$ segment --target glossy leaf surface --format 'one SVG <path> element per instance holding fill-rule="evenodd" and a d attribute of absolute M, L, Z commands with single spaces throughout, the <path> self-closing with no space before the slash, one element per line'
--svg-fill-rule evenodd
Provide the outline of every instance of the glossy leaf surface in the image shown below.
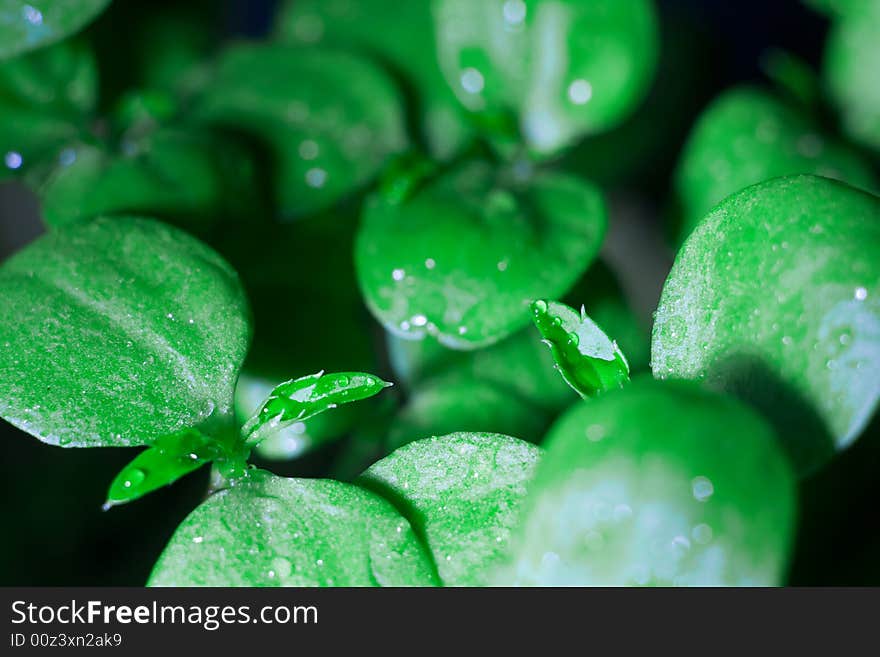
<path fill-rule="evenodd" d="M 214 494 L 194 511 L 178 528 L 156 565 L 148 583 L 152 586 L 393 586 L 434 585 L 436 580 L 430 560 L 407 521 L 384 499 L 357 486 L 328 480 L 280 478 L 263 471 L 252 470 L 249 476 L 232 487 Z"/>
<path fill-rule="evenodd" d="M 233 386 L 250 338 L 247 304 L 236 273 L 215 252 L 181 231 L 151 220 L 117 217 L 59 229 L 38 239 L 0 266 L 0 296 L 4 301 L 4 312 L 0 316 L 0 416 L 46 443 L 72 447 L 149 445 L 159 437 L 199 425 L 220 431 L 231 421 Z"/>
<path fill-rule="evenodd" d="M 284 426 L 279 426 L 265 436 L 254 448 L 256 455 L 271 460 L 288 460 L 296 458 L 328 442 L 341 437 L 357 423 L 360 405 L 348 406 L 343 405 L 332 412 L 313 416 L 306 420 L 295 421 Z M 241 425 L 247 423 L 260 409 L 276 386 L 268 380 L 251 375 L 245 370 L 239 378 L 236 388 L 235 402 L 237 419 Z"/>
<path fill-rule="evenodd" d="M 541 454 L 540 449 L 526 442 L 503 435 L 484 433 L 456 433 L 422 440 L 403 447 L 368 469 L 357 482 L 392 500 L 405 513 L 431 550 L 441 582 L 447 586 L 483 586 L 489 583 L 494 570 L 507 556 L 511 533 L 518 523 L 518 513 L 534 470 Z"/>
<path fill-rule="evenodd" d="M 770 418 L 802 473 L 816 468 L 830 457 L 835 447 L 842 448 L 854 441 L 871 416 L 880 395 L 880 261 L 880 199 L 837 182 L 812 176 L 797 176 L 767 181 L 729 197 L 704 219 L 680 251 L 664 287 L 653 330 L 652 365 L 655 376 L 696 379 L 742 397 L 762 410 Z"/>
<path fill-rule="evenodd" d="M 430 334 L 444 344 L 457 349 L 472 349 L 492 344 L 523 327 L 529 321 L 528 305 L 534 298 L 563 295 L 587 268 L 596 255 L 606 229 L 606 215 L 601 196 L 594 186 L 573 177 L 551 174 L 536 174 L 526 185 L 504 181 L 486 161 L 469 161 L 431 180 L 402 202 L 390 201 L 377 194 L 367 201 L 355 247 L 355 262 L 360 285 L 369 308 L 390 332 L 414 340 Z"/>
<path fill-rule="evenodd" d="M 18 54 L 48 45 L 78 31 L 93 20 L 110 4 L 110 0 L 36 0 L 0 0 L 0 59 L 9 58 Z"/>
<path fill-rule="evenodd" d="M 767 424 L 745 406 L 685 382 L 658 382 L 646 377 L 634 380 L 629 386 L 574 406 L 551 428 L 522 513 L 512 566 L 496 579 L 496 583 L 547 586 L 606 585 L 779 585 L 784 574 L 794 527 L 795 487 L 790 467 Z"/>
<path fill-rule="evenodd" d="M 339 405 L 361 400 L 371 397 L 392 385 L 371 374 L 356 372 L 328 373 L 320 372 L 283 383 L 276 387 L 252 418 L 246 423 L 241 432 L 250 444 L 255 444 L 270 434 L 296 423 L 304 421 L 326 411 L 334 409 Z"/>
<path fill-rule="evenodd" d="M 411 96 L 410 101 L 422 136 L 432 154 L 443 159 L 453 155 L 470 135 L 471 129 L 457 100 L 443 78 L 437 60 L 430 0 L 408 0 L 402 3 L 395 0 L 289 0 L 283 4 L 276 22 L 276 34 L 284 41 L 301 45 L 323 45 L 358 50 L 367 54 L 403 80 Z"/>
<path fill-rule="evenodd" d="M 171 483 L 211 461 L 224 456 L 224 452 L 215 440 L 194 429 L 191 429 L 157 439 L 152 446 L 143 451 L 121 470 L 111 483 L 104 509 L 132 501 Z"/>
<path fill-rule="evenodd" d="M 611 389 L 622 387 L 629 379 L 629 366 L 624 355 L 618 347 L 586 313 L 582 306 L 580 313 L 566 305 L 555 301 L 537 300 L 532 304 L 533 320 L 545 342 L 549 346 L 558 370 L 565 382 L 583 398 L 591 397 Z"/>
<path fill-rule="evenodd" d="M 784 175 L 813 174 L 842 180 L 854 186 L 869 190 L 875 189 L 875 179 L 869 164 L 854 151 L 838 141 L 823 134 L 820 128 L 801 110 L 759 89 L 742 87 L 726 92 L 714 101 L 698 120 L 688 140 L 676 173 L 675 186 L 681 214 L 680 240 L 684 239 L 715 205 L 731 194 L 753 184 Z"/>
<path fill-rule="evenodd" d="M 439 375 L 454 373 L 464 374 L 473 379 L 490 383 L 548 411 L 559 411 L 574 402 L 577 397 L 556 371 L 552 353 L 541 343 L 539 331 L 531 325 L 490 347 L 463 352 L 447 348 L 430 337 L 420 340 L 404 340 L 389 333 L 386 337 L 390 362 L 397 380 L 405 387 L 411 388 Z M 624 294 L 611 271 L 598 260 L 566 296 L 566 302 L 585 306 L 590 316 L 617 339 L 633 369 L 639 370 L 648 368 L 650 345 L 648 333 L 639 324 L 624 298 Z M 499 431 L 526 437 L 521 433 Z"/>
<path fill-rule="evenodd" d="M 658 45 L 656 19 L 651 1 L 633 0 L 623 3 L 616 0 L 489 0 L 481 3 L 470 0 L 434 0 L 439 60 L 447 81 L 465 107 L 486 117 L 489 123 L 503 123 L 502 115 L 512 115 L 528 145 L 538 153 L 554 152 L 580 137 L 605 130 L 624 118 L 642 98 L 650 82 L 656 62 Z"/>
<path fill-rule="evenodd" d="M 324 209 L 363 187 L 376 175 L 388 156 L 405 148 L 406 140 L 401 100 L 390 78 L 368 60 L 340 51 L 299 48 L 280 44 L 240 45 L 229 48 L 220 59 L 214 78 L 197 103 L 196 113 L 203 120 L 251 135 L 265 143 L 271 149 L 275 162 L 274 189 L 280 212 L 285 217 L 307 215 Z"/>

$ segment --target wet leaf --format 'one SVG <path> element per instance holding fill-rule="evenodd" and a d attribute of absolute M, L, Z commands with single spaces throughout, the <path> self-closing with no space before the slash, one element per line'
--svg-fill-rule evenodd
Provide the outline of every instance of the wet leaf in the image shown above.
<path fill-rule="evenodd" d="M 213 79 L 197 102 L 195 112 L 203 121 L 243 132 L 264 142 L 271 150 L 275 160 L 274 189 L 280 212 L 287 218 L 311 214 L 325 209 L 362 188 L 374 178 L 390 154 L 406 149 L 406 138 L 401 100 L 391 80 L 378 68 L 365 59 L 341 51 L 299 48 L 281 44 L 237 45 L 226 50 L 220 59 Z"/>
<path fill-rule="evenodd" d="M 433 585 L 437 582 L 430 560 L 406 519 L 381 497 L 354 485 L 326 480 L 280 478 L 263 471 L 252 470 L 249 476 L 232 487 L 215 494 L 200 506 L 180 525 L 156 564 L 149 581 L 149 586 L 392 586 Z"/>
<path fill-rule="evenodd" d="M 236 273 L 211 249 L 177 229 L 145 219 L 116 217 L 58 229 L 40 238 L 0 265 L 0 296 L 4 301 L 4 312 L 0 316 L 0 416 L 44 442 L 69 447 L 149 445 L 162 436 L 198 426 L 211 435 L 222 435 L 231 423 L 233 387 L 251 335 L 246 301 Z"/>
<path fill-rule="evenodd" d="M 824 135 L 820 128 L 803 110 L 774 97 L 769 93 L 755 88 L 741 87 L 726 92 L 714 101 L 698 120 L 689 137 L 676 173 L 675 188 L 681 214 L 680 241 L 684 239 L 713 207 L 729 195 L 753 184 L 784 175 L 813 174 L 839 179 L 866 190 L 875 189 L 876 182 L 870 166 L 858 153 L 831 137 Z"/>
<path fill-rule="evenodd" d="M 392 202 L 376 194 L 367 201 L 355 247 L 355 265 L 367 306 L 390 332 L 412 340 L 431 335 L 445 345 L 457 349 L 472 349 L 493 344 L 528 324 L 528 303 L 535 298 L 563 295 L 586 270 L 597 253 L 606 229 L 605 208 L 598 190 L 587 182 L 569 176 L 541 173 L 522 184 L 506 179 L 488 163 L 476 160 L 462 164 L 428 182 L 403 202 Z"/>
<path fill-rule="evenodd" d="M 583 398 L 588 398 L 615 388 L 621 387 L 629 381 L 629 366 L 624 355 L 615 342 L 610 339 L 594 321 L 587 316 L 583 305 L 580 313 L 562 303 L 538 299 L 531 306 L 534 322 L 552 353 L 558 370 L 565 382 Z"/>
<path fill-rule="evenodd" d="M 266 437 L 295 423 L 302 422 L 340 405 L 372 397 L 391 384 L 373 375 L 357 372 L 326 373 L 320 372 L 283 383 L 276 387 L 259 409 L 243 427 L 242 433 L 250 445 L 257 444 Z"/>
<path fill-rule="evenodd" d="M 507 558 L 511 533 L 518 524 L 520 507 L 541 452 L 539 448 L 518 439 L 492 433 L 455 433 L 410 443 L 369 468 L 357 482 L 389 499 L 404 512 L 431 550 L 442 585 L 451 586 L 485 586 L 490 582 L 494 569 Z"/>
<path fill-rule="evenodd" d="M 841 449 L 853 442 L 871 417 L 880 395 L 880 274 L 880 199 L 840 183 L 815 176 L 793 176 L 757 184 L 727 198 L 701 222 L 679 253 L 664 286 L 653 330 L 652 367 L 656 377 L 696 379 L 742 397 L 768 415 L 802 474 L 814 470 L 830 458 L 835 448 Z"/>
<path fill-rule="evenodd" d="M 442 159 L 455 155 L 471 135 L 472 130 L 456 98 L 443 78 L 437 62 L 430 0 L 409 0 L 403 3 L 393 0 L 289 0 L 283 4 L 276 22 L 276 32 L 281 40 L 305 46 L 321 45 L 352 49 L 366 53 L 404 82 L 420 133 L 432 155 Z"/>
<path fill-rule="evenodd" d="M 742 404 L 705 391 L 688 382 L 658 382 L 644 376 L 624 388 L 574 406 L 550 430 L 519 521 L 511 565 L 497 576 L 494 583 L 541 586 L 712 585 L 781 585 L 793 537 L 796 489 L 790 467 L 767 424 Z"/>
<path fill-rule="evenodd" d="M 0 0 L 0 59 L 8 58 L 24 52 L 44 47 L 80 30 L 94 19 L 110 4 L 110 0 L 77 0 L 73 2 L 66 0 L 35 0 L 31 2 L 20 0 Z"/>
<path fill-rule="evenodd" d="M 434 3 L 439 62 L 447 81 L 465 107 L 481 115 L 489 125 L 505 125 L 504 115 L 512 115 L 529 147 L 538 153 L 550 153 L 571 144 L 577 138 L 609 129 L 630 113 L 646 93 L 656 65 L 658 42 L 656 19 L 652 1 L 632 0 L 623 4 L 617 0 L 558 0 L 550 3 L 537 0 L 490 0 L 482 3 L 471 0 L 440 0 Z"/>
<path fill-rule="evenodd" d="M 111 484 L 104 509 L 137 499 L 164 486 L 172 483 L 181 477 L 216 459 L 224 457 L 225 453 L 215 440 L 194 429 L 190 429 L 174 434 L 158 438 L 152 446 L 143 451 L 119 472 Z"/>

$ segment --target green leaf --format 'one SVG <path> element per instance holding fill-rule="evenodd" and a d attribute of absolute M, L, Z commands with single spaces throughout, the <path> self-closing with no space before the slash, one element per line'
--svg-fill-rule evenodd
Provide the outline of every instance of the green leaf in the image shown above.
<path fill-rule="evenodd" d="M 526 183 L 511 181 L 485 161 L 468 161 L 425 184 L 405 201 L 396 203 L 376 194 L 367 201 L 355 247 L 355 265 L 367 306 L 390 332 L 412 340 L 431 335 L 450 348 L 472 349 L 493 344 L 528 324 L 528 303 L 536 297 L 563 295 L 587 268 L 596 255 L 607 225 L 605 211 L 599 191 L 584 180 L 556 174 L 538 173 Z"/>
<path fill-rule="evenodd" d="M 180 525 L 156 564 L 149 581 L 149 586 L 388 586 L 435 585 L 436 577 L 429 559 L 407 521 L 387 501 L 357 486 L 328 480 L 286 479 L 252 469 L 250 475 L 232 487 L 215 494 L 200 506 Z"/>
<path fill-rule="evenodd" d="M 533 327 L 526 328 L 489 347 L 465 352 L 449 349 L 430 337 L 419 340 L 404 340 L 387 332 L 387 342 L 390 361 L 396 376 L 407 387 L 419 390 L 429 379 L 458 377 L 488 384 L 496 390 L 499 398 L 518 398 L 534 411 L 559 411 L 576 399 L 569 388 L 555 372 L 552 356 L 540 343 L 539 336 Z M 529 437 L 526 431 L 508 431 L 493 429 L 498 433 L 516 433 L 525 438 Z"/>
<path fill-rule="evenodd" d="M 537 441 L 545 430 L 549 419 L 546 411 L 517 396 L 509 390 L 471 377 L 465 372 L 450 372 L 417 387 L 393 422 L 388 434 L 388 446 L 391 450 L 418 439 L 460 431 L 503 433 L 516 433 L 524 439 Z"/>
<path fill-rule="evenodd" d="M 560 411 L 575 401 L 575 394 L 555 370 L 555 362 L 551 353 L 540 341 L 540 335 L 532 325 L 491 346 L 466 352 L 449 349 L 430 337 L 420 340 L 405 340 L 386 332 L 388 356 L 396 378 L 405 388 L 416 388 L 429 379 L 454 373 L 489 383 L 549 412 Z M 650 342 L 647 333 L 639 324 L 623 298 L 623 294 L 613 274 L 598 260 L 570 292 L 567 298 L 585 303 L 593 319 L 617 338 L 633 369 L 647 369 L 649 360 Z M 500 433 L 514 433 L 525 438 L 524 432 L 496 430 Z M 637 358 L 633 364 L 632 354 Z"/>
<path fill-rule="evenodd" d="M 595 322 L 588 317 L 583 305 L 579 314 L 567 305 L 554 301 L 538 300 L 532 303 L 533 320 L 553 355 L 557 369 L 566 383 L 584 399 L 622 386 L 629 381 L 629 366 L 625 357 L 615 342 L 610 339 Z"/>
<path fill-rule="evenodd" d="M 652 365 L 655 376 L 705 380 L 709 385 L 736 394 L 762 410 L 770 418 L 802 474 L 817 468 L 832 455 L 835 446 L 840 450 L 854 441 L 869 420 L 880 396 L 880 379 L 875 375 L 880 367 L 880 199 L 840 183 L 815 176 L 792 176 L 754 185 L 726 199 L 704 219 L 681 249 L 664 287 L 653 330 Z"/>
<path fill-rule="evenodd" d="M 92 51 L 80 41 L 69 41 L 35 52 L 0 62 L 0 158 L 0 180 L 9 175 L 18 174 L 48 156 L 54 156 L 62 145 L 78 139 L 87 128 L 97 101 L 97 67 Z"/>
<path fill-rule="evenodd" d="M 380 70 L 362 58 L 339 51 L 300 48 L 279 44 L 238 45 L 227 50 L 220 59 L 214 78 L 196 103 L 195 112 L 201 120 L 243 132 L 261 140 L 270 148 L 275 159 L 275 192 L 280 211 L 286 217 L 308 215 L 325 209 L 362 188 L 374 178 L 388 157 L 406 147 L 404 120 L 399 96 L 391 80 Z"/>
<path fill-rule="evenodd" d="M 841 116 L 842 127 L 851 138 L 875 150 L 880 152 L 880 86 L 877 82 L 877 71 L 880 66 L 880 41 L 876 38 L 880 27 L 880 2 L 850 2 L 845 14 L 833 23 L 826 43 L 823 66 L 823 76 L 829 93 Z"/>
<path fill-rule="evenodd" d="M 484 586 L 490 583 L 494 569 L 508 558 L 510 537 L 519 520 L 519 510 L 541 452 L 539 448 L 518 439 L 492 433 L 455 433 L 450 435 L 419 440 L 400 449 L 368 469 L 357 482 L 391 500 L 408 517 L 416 532 L 421 535 L 432 553 L 441 582 L 447 586 Z"/>
<path fill-rule="evenodd" d="M 333 413 L 324 413 L 280 427 L 266 436 L 255 447 L 255 452 L 262 458 L 273 460 L 288 460 L 297 458 L 318 447 L 341 437 L 356 425 L 361 414 L 357 412 L 361 405 L 347 405 L 335 409 Z M 278 384 L 249 374 L 245 369 L 238 380 L 235 396 L 236 418 L 242 426 L 252 418 L 260 409 L 263 403 Z"/>
<path fill-rule="evenodd" d="M 574 406 L 550 430 L 521 515 L 512 563 L 496 578 L 495 584 L 552 586 L 697 585 L 780 585 L 793 537 L 796 489 L 790 468 L 769 427 L 747 407 L 686 382 L 657 382 L 647 377 L 634 380 L 629 386 Z"/>
<path fill-rule="evenodd" d="M 109 214 L 144 213 L 153 216 L 166 217 L 194 232 L 203 232 L 223 217 L 250 215 L 259 204 L 255 194 L 257 186 L 254 163 L 246 151 L 235 141 L 192 130 L 162 129 L 139 138 L 123 139 L 118 152 L 109 152 L 99 147 L 76 143 L 61 151 L 51 170 L 35 172 L 31 179 L 40 199 L 44 222 L 53 228 Z"/>
<path fill-rule="evenodd" d="M 456 98 L 445 81 L 437 64 L 433 22 L 429 0 L 409 0 L 405 3 L 393 0 L 289 0 L 284 3 L 277 19 L 275 31 L 281 40 L 305 46 L 318 44 L 354 49 L 370 56 L 405 83 L 419 130 L 431 153 L 441 159 L 448 158 L 460 150 L 472 131 Z"/>
<path fill-rule="evenodd" d="M 158 438 L 151 447 L 142 452 L 119 472 L 111 484 L 104 507 L 105 510 L 122 503 L 130 502 L 173 482 L 207 463 L 226 455 L 215 440 L 195 429 L 188 429 L 178 433 Z"/>
<path fill-rule="evenodd" d="M 31 1 L 15 0 L 0 0 L 0 59 L 8 58 L 27 51 L 46 46 L 80 30 L 93 20 L 110 4 L 110 0 L 36 0 Z"/>
<path fill-rule="evenodd" d="M 179 230 L 143 218 L 100 218 L 87 224 L 62 228 L 40 238 L 0 266 L 0 296 L 5 302 L 0 319 L 0 416 L 46 443 L 74 447 L 150 445 L 160 437 L 200 425 L 212 436 L 231 424 L 233 387 L 250 338 L 247 303 L 235 272 L 215 252 Z"/>
<path fill-rule="evenodd" d="M 776 98 L 764 91 L 747 87 L 740 87 L 724 93 L 702 114 L 689 137 L 675 175 L 675 191 L 681 215 L 679 242 L 689 235 L 708 212 L 726 197 L 750 185 L 775 177 L 797 174 L 813 174 L 840 179 L 863 189 L 875 189 L 875 179 L 870 167 L 858 154 L 836 140 L 823 135 L 820 128 L 803 111 Z"/>
<path fill-rule="evenodd" d="M 465 107 L 495 124 L 505 114 L 514 116 L 528 145 L 536 152 L 546 154 L 563 148 L 583 136 L 606 130 L 626 117 L 643 97 L 651 81 L 657 59 L 658 33 L 653 3 L 648 0 L 631 0 L 622 4 L 619 0 L 557 0 L 549 3 L 538 0 L 438 0 L 434 3 L 439 62 L 447 81 Z"/>
<path fill-rule="evenodd" d="M 242 434 L 250 445 L 257 444 L 266 437 L 296 423 L 301 422 L 340 405 L 372 397 L 393 384 L 386 382 L 371 374 L 356 372 L 326 373 L 322 371 L 283 383 L 276 387 L 258 410 L 242 428 Z"/>

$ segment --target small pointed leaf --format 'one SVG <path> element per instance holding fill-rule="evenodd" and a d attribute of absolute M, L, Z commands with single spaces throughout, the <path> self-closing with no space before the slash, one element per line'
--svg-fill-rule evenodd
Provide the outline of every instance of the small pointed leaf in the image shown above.
<path fill-rule="evenodd" d="M 322 371 L 318 373 L 291 380 L 277 386 L 260 408 L 243 427 L 242 433 L 250 445 L 254 445 L 270 435 L 296 422 L 301 422 L 343 404 L 372 397 L 393 384 L 384 381 L 374 375 L 357 372 L 346 372 L 326 374 Z"/>
<path fill-rule="evenodd" d="M 554 356 L 558 370 L 567 384 L 585 399 L 610 389 L 622 387 L 629 379 L 629 366 L 624 355 L 615 342 L 608 338 L 601 328 L 587 316 L 583 307 L 580 314 L 565 304 L 553 301 L 537 300 L 531 305 L 534 322 Z"/>
<path fill-rule="evenodd" d="M 161 487 L 169 484 L 209 462 L 221 456 L 223 452 L 218 442 L 193 429 L 159 438 L 153 445 L 141 453 L 120 471 L 111 484 L 104 509 L 135 500 Z"/>

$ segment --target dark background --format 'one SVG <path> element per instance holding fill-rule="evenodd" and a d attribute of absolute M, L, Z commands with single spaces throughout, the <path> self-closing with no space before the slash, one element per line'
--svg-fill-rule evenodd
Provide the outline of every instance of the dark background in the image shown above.
<path fill-rule="evenodd" d="M 663 32 L 663 53 L 658 80 L 644 108 L 617 134 L 648 125 L 649 140 L 630 140 L 631 152 L 615 153 L 623 161 L 638 159 L 641 165 L 619 177 L 602 166 L 585 171 L 606 183 L 612 202 L 613 224 L 606 255 L 645 322 L 649 322 L 671 259 L 662 236 L 662 219 L 670 177 L 681 144 L 698 111 L 720 90 L 743 80 L 767 84 L 759 64 L 768 48 L 782 47 L 818 69 L 828 22 L 796 0 L 659 0 Z M 62 449 L 44 445 L 0 420 L 0 585 L 140 585 L 174 529 L 205 493 L 207 472 L 200 472 L 137 502 L 102 513 L 101 506 L 110 480 L 132 457 L 131 449 Z M 876 473 L 880 472 L 880 433 L 876 419 L 872 430 L 828 469 L 803 484 L 801 524 L 790 580 L 794 584 L 880 584 L 880 538 L 876 509 L 880 494 Z M 17 185 L 0 185 L 0 259 L 21 247 L 41 232 L 36 201 Z M 260 36 L 269 28 L 274 2 L 245 0 L 226 2 L 193 3 L 221 36 Z M 162 2 L 119 1 L 88 30 L 99 39 L 114 32 L 124 37 L 126 20 L 142 11 L 162 11 Z M 321 452 L 283 467 L 283 475 L 319 475 L 329 455 Z M 105 79 L 125 81 L 127 53 L 113 52 L 101 59 Z"/>

